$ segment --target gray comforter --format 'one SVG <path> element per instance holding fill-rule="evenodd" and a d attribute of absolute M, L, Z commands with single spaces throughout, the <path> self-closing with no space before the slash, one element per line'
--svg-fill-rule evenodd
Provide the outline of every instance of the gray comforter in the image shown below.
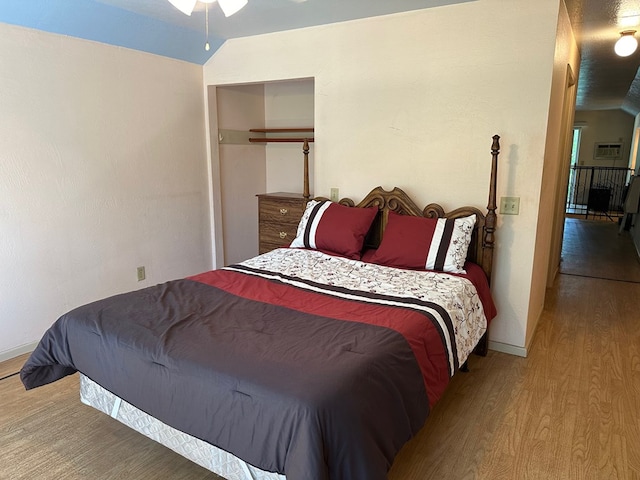
<path fill-rule="evenodd" d="M 397 451 L 423 424 L 429 408 L 419 368 L 405 339 L 393 330 L 366 324 L 325 318 L 239 297 L 192 280 L 178 280 L 132 293 L 116 296 L 75 309 L 59 319 L 46 334 L 20 373 L 26 388 L 33 388 L 78 371 L 135 406 L 167 424 L 217 446 L 262 469 L 285 474 L 288 480 L 325 479 L 384 479 Z"/>

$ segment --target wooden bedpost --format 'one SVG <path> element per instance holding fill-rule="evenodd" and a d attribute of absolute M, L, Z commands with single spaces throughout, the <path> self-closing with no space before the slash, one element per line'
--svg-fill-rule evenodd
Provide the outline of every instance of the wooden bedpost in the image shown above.
<path fill-rule="evenodd" d="M 303 196 L 306 202 L 310 199 L 309 185 L 309 160 L 308 162 L 309 146 L 308 140 L 309 139 L 305 138 L 303 143 L 304 165 L 304 177 Z"/>
<path fill-rule="evenodd" d="M 490 182 L 489 196 L 485 221 L 483 244 L 483 268 L 488 277 L 490 283 L 491 281 L 492 261 L 493 251 L 495 239 L 494 234 L 496 223 L 496 211 L 497 207 L 496 200 L 497 168 L 498 157 L 500 150 L 499 135 L 494 135 L 491 149 L 492 155 L 492 160 Z"/>
<path fill-rule="evenodd" d="M 483 252 L 482 267 L 488 279 L 489 283 L 491 282 L 492 262 L 493 252 L 495 239 L 494 234 L 496 223 L 496 211 L 497 207 L 496 202 L 497 168 L 498 157 L 500 149 L 499 139 L 499 135 L 494 135 L 491 149 L 492 155 L 492 160 L 490 182 L 489 196 L 485 221 L 483 241 Z M 473 352 L 481 356 L 486 356 L 488 352 L 488 331 L 486 331 Z M 466 369 L 466 361 L 464 366 Z"/>

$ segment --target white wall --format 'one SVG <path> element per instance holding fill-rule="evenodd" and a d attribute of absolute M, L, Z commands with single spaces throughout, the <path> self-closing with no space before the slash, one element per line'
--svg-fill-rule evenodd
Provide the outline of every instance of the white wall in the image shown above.
<path fill-rule="evenodd" d="M 264 193 L 266 182 L 266 158 L 264 144 L 244 144 L 222 143 L 218 145 L 220 173 L 220 184 L 222 219 L 222 229 L 224 252 L 224 264 L 220 266 L 241 262 L 258 254 L 258 214 L 256 193 Z M 260 84 L 227 87 L 220 87 L 216 89 L 217 104 L 215 112 L 218 121 L 217 125 L 220 130 L 236 130 L 248 132 L 250 128 L 259 128 L 264 126 L 265 110 L 265 87 Z"/>
<path fill-rule="evenodd" d="M 265 84 L 265 127 L 272 128 L 314 127 L 314 83 L 312 79 L 303 79 L 294 81 L 280 82 L 273 82 Z M 304 176 L 302 144 L 296 143 L 266 143 L 266 167 L 267 171 L 266 188 L 267 192 L 284 192 L 303 193 Z M 310 185 L 313 185 L 313 168 L 315 155 L 314 144 L 309 143 L 309 152 Z M 290 134 L 289 136 L 303 136 L 303 134 Z"/>
<path fill-rule="evenodd" d="M 627 167 L 629 163 L 631 145 L 633 137 L 634 117 L 621 110 L 604 110 L 590 111 L 580 110 L 575 113 L 575 123 L 582 126 L 579 153 L 578 164 L 586 166 Z M 623 142 L 623 152 L 619 160 L 594 160 L 594 154 L 595 143 L 619 142 Z"/>
<path fill-rule="evenodd" d="M 0 24 L 0 266 L 0 360 L 27 350 L 59 315 L 71 308 L 102 297 L 206 270 L 211 266 L 205 138 L 202 70 L 200 66 L 121 48 L 23 28 Z M 137 283 L 136 266 L 146 266 L 147 280 Z"/>
<path fill-rule="evenodd" d="M 500 316 L 493 323 L 490 337 L 494 345 L 505 345 L 522 353 L 525 346 L 533 262 L 554 57 L 559 1 L 484 0 L 449 6 L 227 41 L 205 66 L 205 84 L 214 85 L 260 82 L 309 77 L 315 79 L 315 173 L 314 194 L 328 196 L 331 187 L 340 187 L 340 194 L 360 201 L 373 186 L 402 186 L 420 205 L 439 200 L 447 210 L 470 204 L 485 209 L 487 203 L 491 137 L 495 132 L 502 136 L 502 151 L 499 170 L 498 195 L 521 196 L 520 216 L 499 217 L 493 288 Z"/>
<path fill-rule="evenodd" d="M 564 218 L 573 117 L 577 84 L 570 86 L 571 80 L 577 81 L 576 75 L 579 70 L 579 54 L 566 9 L 562 3 L 559 9 L 558 22 L 549 105 L 549 113 L 545 147 L 545 156 L 540 193 L 539 214 L 537 223 L 531 288 L 528 311 L 527 328 L 524 345 L 528 347 L 533 338 L 538 321 L 543 310 L 547 286 L 554 277 L 560 260 Z"/>

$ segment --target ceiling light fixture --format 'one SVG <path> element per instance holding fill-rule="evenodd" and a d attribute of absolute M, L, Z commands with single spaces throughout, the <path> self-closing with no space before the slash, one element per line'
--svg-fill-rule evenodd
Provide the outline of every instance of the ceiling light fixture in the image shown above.
<path fill-rule="evenodd" d="M 248 2 L 248 0 L 217 0 L 223 12 L 226 17 L 228 17 L 234 14 L 244 7 Z M 191 15 L 198 0 L 169 0 L 170 3 L 176 8 L 187 15 Z M 212 3 L 216 0 L 199 0 L 204 4 Z"/>
<path fill-rule="evenodd" d="M 210 51 L 210 45 L 208 41 L 209 33 L 209 23 L 208 4 L 217 1 L 225 16 L 228 17 L 236 13 L 248 3 L 248 0 L 200 0 L 200 2 L 205 4 L 205 45 L 204 47 L 206 51 Z M 176 8 L 185 14 L 190 16 L 192 13 L 198 0 L 169 0 L 170 3 Z"/>
<path fill-rule="evenodd" d="M 217 0 L 221 9 L 226 17 L 228 17 L 236 13 L 244 7 L 248 2 L 248 0 Z"/>
<path fill-rule="evenodd" d="M 182 12 L 187 15 L 191 15 L 194 8 L 197 0 L 169 0 L 170 3 L 176 8 Z"/>
<path fill-rule="evenodd" d="M 627 30 L 620 32 L 621 36 L 615 44 L 614 49 L 615 53 L 621 57 L 625 57 L 630 55 L 634 53 L 638 46 L 638 42 L 634 35 L 636 32 L 636 30 Z"/>

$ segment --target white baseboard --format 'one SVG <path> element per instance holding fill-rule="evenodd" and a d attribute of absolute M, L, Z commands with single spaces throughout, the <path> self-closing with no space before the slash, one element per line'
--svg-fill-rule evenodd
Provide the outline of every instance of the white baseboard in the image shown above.
<path fill-rule="evenodd" d="M 0 363 L 11 359 L 26 353 L 30 353 L 35 349 L 39 342 L 34 342 L 29 344 L 28 344 L 17 347 L 13 349 L 2 352 L 0 352 Z"/>
<path fill-rule="evenodd" d="M 488 345 L 488 349 L 500 352 L 518 356 L 523 357 L 527 357 L 527 349 L 524 347 L 519 347 L 512 345 L 493 341 L 489 340 Z"/>

